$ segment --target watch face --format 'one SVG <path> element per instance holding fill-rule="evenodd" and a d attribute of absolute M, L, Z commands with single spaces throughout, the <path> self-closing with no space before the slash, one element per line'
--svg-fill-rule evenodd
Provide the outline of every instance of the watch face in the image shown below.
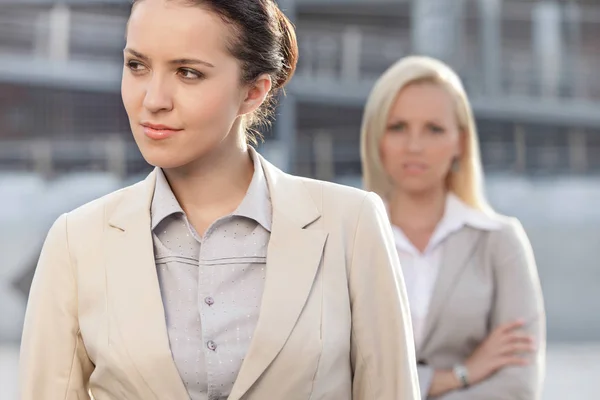
<path fill-rule="evenodd" d="M 453 369 L 453 371 L 456 377 L 462 385 L 464 389 L 465 388 L 469 386 L 468 376 L 468 372 L 465 366 L 461 365 L 456 365 Z"/>

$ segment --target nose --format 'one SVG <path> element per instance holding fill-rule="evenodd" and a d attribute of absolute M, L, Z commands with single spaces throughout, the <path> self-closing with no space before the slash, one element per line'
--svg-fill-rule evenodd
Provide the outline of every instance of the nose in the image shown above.
<path fill-rule="evenodd" d="M 409 151 L 417 153 L 422 151 L 424 146 L 422 135 L 418 132 L 414 131 L 410 133 L 408 139 L 408 146 L 407 146 Z"/>
<path fill-rule="evenodd" d="M 163 111 L 170 111 L 173 107 L 173 99 L 167 84 L 159 76 L 153 76 L 148 82 L 143 104 L 146 109 L 152 113 L 157 113 Z"/>

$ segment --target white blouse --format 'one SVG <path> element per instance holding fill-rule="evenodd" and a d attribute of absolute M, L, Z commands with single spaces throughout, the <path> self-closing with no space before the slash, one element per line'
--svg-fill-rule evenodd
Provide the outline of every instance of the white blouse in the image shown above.
<path fill-rule="evenodd" d="M 406 284 L 411 314 L 416 348 L 420 347 L 430 301 L 432 296 L 442 257 L 442 244 L 452 234 L 465 226 L 470 226 L 477 229 L 488 230 L 495 230 L 500 228 L 500 224 L 485 213 L 469 206 L 453 194 L 448 194 L 446 201 L 444 215 L 438 224 L 425 250 L 421 253 L 409 240 L 400 228 L 392 225 L 396 245 Z"/>

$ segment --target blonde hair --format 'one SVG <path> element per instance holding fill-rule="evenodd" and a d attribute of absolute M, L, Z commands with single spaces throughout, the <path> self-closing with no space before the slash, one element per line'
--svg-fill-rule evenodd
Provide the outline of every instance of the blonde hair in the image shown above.
<path fill-rule="evenodd" d="M 429 82 L 437 84 L 448 90 L 454 100 L 459 128 L 464 136 L 463 141 L 464 145 L 458 161 L 459 169 L 450 171 L 447 180 L 448 189 L 471 207 L 484 211 L 492 211 L 482 193 L 483 182 L 478 140 L 472 109 L 460 79 L 452 69 L 441 61 L 429 57 L 419 56 L 409 56 L 400 60 L 392 66 L 379 78 L 370 94 L 364 112 L 361 133 L 361 154 L 363 174 L 363 182 L 366 190 L 372 191 L 388 201 L 394 185 L 382 164 L 380 152 L 380 142 L 385 132 L 389 112 L 399 92 L 408 85 L 416 83 Z"/>

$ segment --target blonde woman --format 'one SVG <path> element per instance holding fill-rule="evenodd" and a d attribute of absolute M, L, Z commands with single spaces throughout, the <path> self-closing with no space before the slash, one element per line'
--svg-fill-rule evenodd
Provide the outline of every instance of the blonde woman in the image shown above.
<path fill-rule="evenodd" d="M 422 399 L 467 400 L 539 400 L 544 371 L 545 349 L 545 316 L 537 269 L 529 242 L 518 220 L 495 214 L 482 196 L 482 176 L 476 129 L 470 105 L 459 78 L 448 66 L 432 58 L 414 56 L 403 59 L 393 66 L 379 79 L 368 100 L 362 125 L 361 148 L 365 187 L 380 195 L 386 202 L 395 237 L 396 246 L 406 280 L 415 339 Z"/>

